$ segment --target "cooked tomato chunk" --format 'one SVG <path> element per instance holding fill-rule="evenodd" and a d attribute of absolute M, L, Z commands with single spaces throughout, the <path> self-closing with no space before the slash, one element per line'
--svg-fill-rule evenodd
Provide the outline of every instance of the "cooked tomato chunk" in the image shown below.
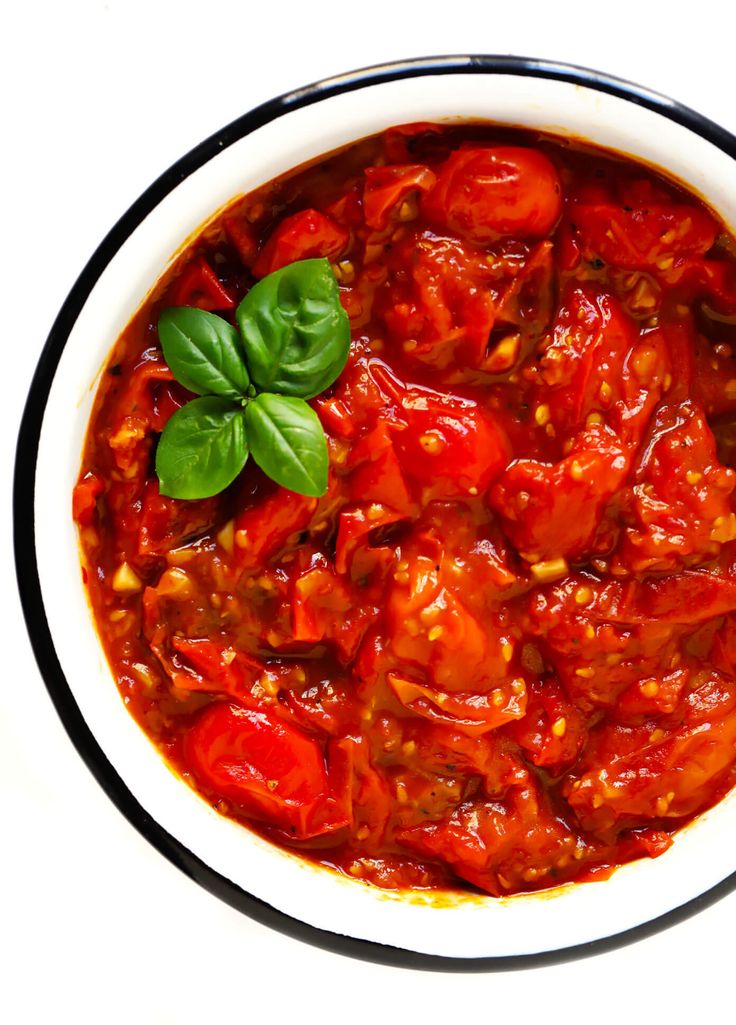
<path fill-rule="evenodd" d="M 144 493 L 139 538 L 139 550 L 141 554 L 148 555 L 163 554 L 207 532 L 216 522 L 218 514 L 218 502 L 214 499 L 206 499 L 190 501 L 177 501 L 161 495 L 156 481 L 149 481 Z"/>
<path fill-rule="evenodd" d="M 626 529 L 620 559 L 638 571 L 651 570 L 667 571 L 681 566 L 703 563 L 717 556 L 723 544 L 736 539 L 736 517 L 731 508 L 730 497 L 736 484 L 734 471 L 721 465 L 717 458 L 715 440 L 701 409 L 690 401 L 675 406 L 663 405 L 653 421 L 650 435 L 635 472 L 631 517 L 632 525 Z"/>
<path fill-rule="evenodd" d="M 402 394 L 394 438 L 394 446 L 405 474 L 423 482 L 429 481 L 438 498 L 456 497 L 482 492 L 506 465 L 510 457 L 510 448 L 502 426 L 473 401 L 454 396 L 441 395 L 423 388 L 407 388 Z"/>
<path fill-rule="evenodd" d="M 219 311 L 231 309 L 236 305 L 233 295 L 219 279 L 207 260 L 200 256 L 194 259 L 177 281 L 170 296 L 170 306 L 191 306 L 210 311 Z"/>
<path fill-rule="evenodd" d="M 618 267 L 634 270 L 668 268 L 679 257 L 705 254 L 712 246 L 718 230 L 714 218 L 702 207 L 691 202 L 681 202 L 645 180 L 622 181 L 614 196 L 601 187 L 584 190 L 573 200 L 571 212 L 584 251 Z"/>
<path fill-rule="evenodd" d="M 436 176 L 428 167 L 421 165 L 395 165 L 366 169 L 366 181 L 363 198 L 363 205 L 366 226 L 380 231 L 386 228 L 390 217 L 400 203 L 404 201 L 405 205 L 397 211 L 399 220 L 407 220 L 416 215 L 415 207 L 406 201 L 408 197 L 426 192 L 435 184 Z"/>
<path fill-rule="evenodd" d="M 431 232 L 415 229 L 387 251 L 385 281 L 376 290 L 375 303 L 377 312 L 390 336 L 401 344 L 404 355 L 414 362 L 444 370 L 454 359 L 478 367 L 485 359 L 501 289 L 495 286 L 496 275 L 486 256 L 456 238 L 438 237 Z"/>
<path fill-rule="evenodd" d="M 328 217 L 315 210 L 306 210 L 285 219 L 270 237 L 253 265 L 253 274 L 260 278 L 297 260 L 319 257 L 335 258 L 341 255 L 346 248 L 349 238 L 348 232 Z"/>
<path fill-rule="evenodd" d="M 540 362 L 539 406 L 535 408 L 535 421 L 551 422 L 555 428 L 569 434 L 584 426 L 589 417 L 603 419 L 608 415 L 612 425 L 620 430 L 621 421 L 629 419 L 631 407 L 636 408 L 637 391 L 636 382 L 637 365 L 647 364 L 642 379 L 655 402 L 663 368 L 663 356 L 657 351 L 650 357 L 648 351 L 640 356 L 636 346 L 638 340 L 632 323 L 615 297 L 603 291 L 575 286 L 568 289 L 563 295 L 548 344 L 544 349 Z"/>
<path fill-rule="evenodd" d="M 629 728 L 613 725 L 600 727 L 601 737 L 592 741 L 592 750 L 601 751 L 594 768 L 584 772 L 585 760 L 570 787 L 569 801 L 584 826 L 604 838 L 633 823 L 649 819 L 681 818 L 692 815 L 711 800 L 714 789 L 724 785 L 736 759 L 736 719 L 726 717 L 736 703 L 736 691 L 733 680 L 712 677 L 699 684 L 705 693 L 699 696 L 697 689 L 687 702 L 682 725 L 673 729 L 648 726 Z"/>
<path fill-rule="evenodd" d="M 599 550 L 610 548 L 610 526 L 607 532 L 603 521 L 607 503 L 618 491 L 629 470 L 629 459 L 614 435 L 600 425 L 595 425 L 579 435 L 569 456 L 554 466 L 527 459 L 516 461 L 505 471 L 491 492 L 490 505 L 498 514 L 507 535 L 521 553 L 528 553 L 531 561 L 567 558 L 578 560 Z"/>
<path fill-rule="evenodd" d="M 474 242 L 491 241 L 501 235 L 543 237 L 553 229 L 561 213 L 562 201 L 562 188 L 556 169 L 548 157 L 536 150 L 517 147 L 464 148 L 455 153 L 440 167 L 436 184 L 422 203 L 422 210 L 430 221 Z"/>
<path fill-rule="evenodd" d="M 72 510 L 73 519 L 81 526 L 86 526 L 92 523 L 96 509 L 97 499 L 104 490 L 104 481 L 91 472 L 85 475 L 74 488 Z"/>
<path fill-rule="evenodd" d="M 459 876 L 488 892 L 498 896 L 521 889 L 534 889 L 538 879 L 549 885 L 550 874 L 561 881 L 579 869 L 577 854 L 582 852 L 574 832 L 551 813 L 533 787 L 519 787 L 511 791 L 505 802 L 474 801 L 459 805 L 447 822 L 418 827 L 401 833 L 399 837 L 403 845 L 419 854 L 438 857 L 448 862 Z"/>
<path fill-rule="evenodd" d="M 216 703 L 204 712 L 187 735 L 186 749 L 194 771 L 206 786 L 259 820 L 283 830 L 295 838 L 304 838 L 336 827 L 320 821 L 328 796 L 328 781 L 323 754 L 317 741 L 269 713 Z"/>

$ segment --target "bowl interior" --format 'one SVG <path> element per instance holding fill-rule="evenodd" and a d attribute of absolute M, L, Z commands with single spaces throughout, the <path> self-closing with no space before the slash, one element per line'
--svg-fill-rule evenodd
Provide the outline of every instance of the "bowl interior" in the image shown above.
<path fill-rule="evenodd" d="M 340 934 L 435 955 L 472 958 L 532 954 L 575 945 L 620 933 L 680 906 L 724 880 L 735 868 L 730 842 L 736 828 L 736 798 L 733 794 L 679 835 L 672 849 L 659 859 L 626 865 L 605 882 L 504 899 L 465 896 L 441 901 L 381 891 L 305 863 L 217 814 L 170 770 L 124 708 L 95 633 L 80 575 L 76 534 L 69 512 L 69 497 L 78 472 L 82 443 L 100 370 L 114 341 L 181 243 L 227 201 L 292 168 L 337 147 L 401 122 L 483 119 L 536 128 L 590 140 L 666 169 L 705 197 L 729 225 L 736 225 L 736 196 L 733 159 L 705 138 L 658 112 L 598 89 L 528 74 L 469 74 L 460 69 L 450 75 L 423 74 L 356 87 L 300 106 L 297 98 L 280 114 L 237 139 L 173 188 L 115 251 L 93 287 L 63 346 L 48 396 L 39 445 L 35 494 L 35 526 L 38 568 L 44 604 L 57 655 L 78 708 L 115 770 L 149 815 L 198 858 L 240 888 L 308 924 Z"/>

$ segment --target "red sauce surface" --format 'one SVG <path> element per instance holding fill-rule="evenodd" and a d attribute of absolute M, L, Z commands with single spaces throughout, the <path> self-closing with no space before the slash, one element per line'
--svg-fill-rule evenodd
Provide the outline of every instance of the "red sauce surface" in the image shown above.
<path fill-rule="evenodd" d="M 186 249 L 118 340 L 96 398 L 74 500 L 90 600 L 108 659 L 128 708 L 168 760 L 218 809 L 314 859 L 383 887 L 478 889 L 497 896 L 605 874 L 618 864 L 666 851 L 676 830 L 733 787 L 736 756 L 736 539 L 734 445 L 736 438 L 736 244 L 701 201 L 650 169 L 598 149 L 528 132 L 472 124 L 454 128 L 420 125 L 392 129 L 239 199 Z M 336 384 L 312 402 L 329 437 L 330 483 L 324 499 L 303 498 L 272 484 L 251 464 L 227 492 L 211 500 L 181 501 L 160 497 L 151 459 L 162 425 L 189 396 L 172 378 L 157 343 L 156 320 L 167 305 L 198 305 L 228 318 L 253 281 L 293 260 L 316 256 L 333 260 L 353 338 L 349 362 Z"/>

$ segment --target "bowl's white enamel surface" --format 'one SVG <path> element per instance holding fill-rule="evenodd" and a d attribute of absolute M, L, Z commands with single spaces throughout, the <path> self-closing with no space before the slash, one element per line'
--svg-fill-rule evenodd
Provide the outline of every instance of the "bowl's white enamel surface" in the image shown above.
<path fill-rule="evenodd" d="M 427 953 L 460 957 L 504 956 L 553 950 L 612 935 L 655 918 L 708 890 L 736 869 L 732 839 L 736 832 L 736 795 L 732 795 L 681 834 L 665 856 L 624 866 L 605 882 L 567 887 L 552 893 L 499 900 L 465 897 L 437 906 L 418 897 L 400 897 L 315 868 L 270 845 L 216 813 L 171 772 L 125 710 L 99 645 L 80 578 L 76 532 L 69 514 L 69 497 L 78 472 L 81 448 L 98 373 L 114 341 L 182 241 L 226 201 L 322 153 L 395 124 L 423 120 L 484 119 L 551 130 L 588 139 L 668 169 L 704 195 L 730 225 L 736 224 L 734 160 L 699 135 L 642 106 L 584 86 L 530 76 L 461 74 L 438 77 L 426 75 L 363 87 L 287 112 L 233 144 L 188 177 L 151 212 L 110 261 L 76 321 L 61 358 L 49 396 L 39 447 L 36 490 L 37 559 L 44 602 L 58 657 L 79 708 L 109 760 L 146 811 L 201 860 L 251 894 L 298 919 L 333 932 Z"/>

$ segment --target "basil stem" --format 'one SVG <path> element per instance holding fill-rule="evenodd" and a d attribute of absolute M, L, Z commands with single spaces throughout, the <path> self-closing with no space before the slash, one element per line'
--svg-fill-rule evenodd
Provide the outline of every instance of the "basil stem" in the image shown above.
<path fill-rule="evenodd" d="M 213 496 L 228 487 L 243 468 L 250 450 L 257 464 L 282 487 L 317 498 L 326 492 L 329 462 L 326 437 L 316 413 L 304 402 L 332 384 L 345 366 L 350 344 L 349 320 L 340 303 L 337 281 L 326 258 L 297 261 L 267 276 L 251 288 L 235 312 L 240 332 L 220 316 L 192 307 L 174 307 L 163 312 L 157 325 L 164 356 L 177 381 L 200 396 L 181 407 L 166 424 L 156 451 L 156 469 L 162 494 L 179 499 L 198 499 Z"/>

